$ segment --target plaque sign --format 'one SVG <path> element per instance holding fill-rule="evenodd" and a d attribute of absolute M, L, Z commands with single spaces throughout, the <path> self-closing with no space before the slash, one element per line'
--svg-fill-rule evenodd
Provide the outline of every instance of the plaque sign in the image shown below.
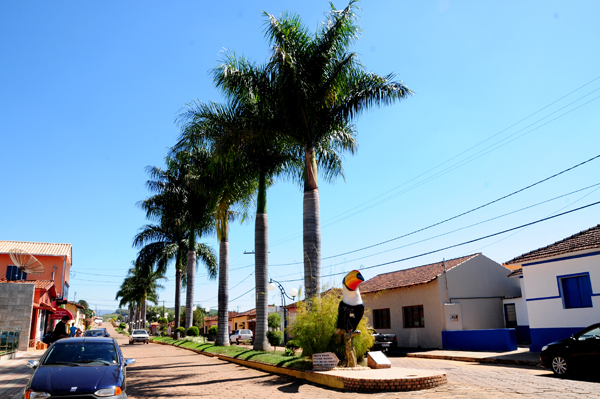
<path fill-rule="evenodd" d="M 327 352 L 325 353 L 321 353 L 313 354 L 312 359 L 313 367 L 317 369 L 331 369 L 335 368 L 338 364 L 339 360 L 335 354 L 331 352 Z"/>
<path fill-rule="evenodd" d="M 373 351 L 368 353 L 367 363 L 370 368 L 374 369 L 387 368 L 391 368 L 391 363 L 389 359 L 385 355 L 385 354 L 380 351 Z"/>

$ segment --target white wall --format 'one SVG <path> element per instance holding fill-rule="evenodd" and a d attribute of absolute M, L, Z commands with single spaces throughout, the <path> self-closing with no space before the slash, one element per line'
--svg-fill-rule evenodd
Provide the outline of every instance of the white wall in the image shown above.
<path fill-rule="evenodd" d="M 446 274 L 448 290 L 448 296 L 451 302 L 461 304 L 463 330 L 504 328 L 503 301 L 504 297 L 516 297 L 521 295 L 520 283 L 518 279 L 508 278 L 509 269 L 483 255 L 479 255 L 450 270 Z M 443 274 L 440 278 L 440 288 L 443 289 Z"/>
<path fill-rule="evenodd" d="M 361 294 L 366 309 L 369 309 L 368 316 L 370 325 L 374 326 L 372 314 L 373 309 L 390 309 L 390 329 L 376 329 L 381 333 L 393 333 L 397 335 L 399 347 L 442 348 L 441 332 L 443 328 L 443 315 L 442 302 L 439 296 L 438 278 L 430 283 L 403 288 L 393 289 L 375 293 Z M 403 321 L 403 307 L 423 305 L 424 319 L 424 328 L 404 328 Z"/>
<path fill-rule="evenodd" d="M 600 296 L 592 296 L 593 307 L 569 309 L 565 309 L 558 282 L 557 276 L 589 272 L 593 294 L 600 294 L 600 254 L 590 256 L 538 264 L 529 266 L 523 265 L 523 278 L 527 295 L 527 310 L 529 318 L 529 324 L 531 328 L 554 328 L 583 327 L 600 320 Z M 563 257 L 589 253 L 593 251 L 582 252 L 565 255 Z M 541 300 L 530 300 L 538 298 L 553 298 Z"/>

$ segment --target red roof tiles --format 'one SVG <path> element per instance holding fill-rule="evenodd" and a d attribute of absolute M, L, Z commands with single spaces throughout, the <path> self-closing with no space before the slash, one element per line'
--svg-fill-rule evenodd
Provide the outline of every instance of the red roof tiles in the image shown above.
<path fill-rule="evenodd" d="M 555 243 L 519 256 L 503 264 L 505 265 L 514 264 L 520 264 L 539 259 L 590 249 L 600 248 L 600 224 L 596 226 L 573 235 Z"/>
<path fill-rule="evenodd" d="M 361 293 L 371 293 L 389 289 L 402 288 L 431 282 L 444 272 L 444 262 L 435 263 L 378 275 L 362 283 L 359 288 Z M 470 255 L 454 259 L 445 260 L 446 270 L 449 270 L 481 254 L 479 253 Z"/>

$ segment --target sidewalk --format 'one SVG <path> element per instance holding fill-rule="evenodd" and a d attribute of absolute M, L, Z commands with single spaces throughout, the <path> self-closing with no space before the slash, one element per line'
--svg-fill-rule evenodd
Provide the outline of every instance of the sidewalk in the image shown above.
<path fill-rule="evenodd" d="M 43 350 L 37 350 L 35 351 L 19 352 L 16 358 L 11 359 L 0 362 L 0 398 L 5 399 L 13 399 L 22 398 L 24 388 L 33 372 L 34 371 L 25 365 L 30 360 L 37 360 L 42 356 L 45 351 Z"/>
<path fill-rule="evenodd" d="M 391 356 L 410 357 L 436 359 L 451 360 L 471 362 L 489 363 L 512 364 L 536 366 L 540 364 L 539 352 L 530 352 L 528 348 L 520 348 L 515 351 L 503 352 L 474 352 L 447 350 L 430 349 L 432 350 L 409 348 L 399 348 L 390 353 L 386 352 L 386 355 Z"/>

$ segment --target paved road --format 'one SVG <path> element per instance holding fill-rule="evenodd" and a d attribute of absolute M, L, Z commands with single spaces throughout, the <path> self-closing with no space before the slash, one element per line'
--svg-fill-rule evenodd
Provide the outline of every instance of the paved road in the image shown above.
<path fill-rule="evenodd" d="M 118 339 L 127 358 L 136 358 L 136 363 L 128 368 L 128 394 L 131 399 L 180 397 L 199 398 L 205 397 L 222 398 L 274 398 L 279 396 L 317 399 L 322 398 L 385 398 L 408 397 L 431 398 L 496 398 L 501 397 L 538 398 L 550 397 L 583 398 L 600 398 L 600 378 L 596 375 L 585 375 L 572 379 L 556 379 L 551 372 L 533 367 L 482 364 L 442 360 L 407 358 L 391 358 L 394 367 L 440 370 L 448 374 L 448 384 L 434 389 L 414 392 L 366 394 L 346 392 L 314 385 L 301 380 L 266 373 L 173 347 L 153 344 L 146 345 L 142 344 L 128 345 L 127 338 L 114 333 L 113 337 Z"/>

